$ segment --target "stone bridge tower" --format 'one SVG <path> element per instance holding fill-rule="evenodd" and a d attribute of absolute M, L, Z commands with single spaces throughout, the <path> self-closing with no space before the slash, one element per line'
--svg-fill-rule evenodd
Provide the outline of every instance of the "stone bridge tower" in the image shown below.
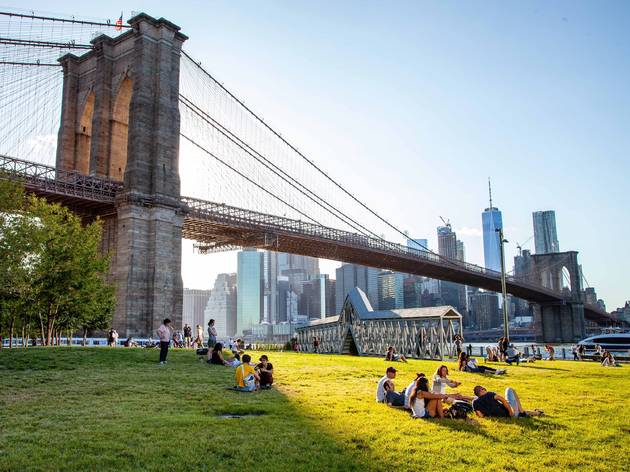
<path fill-rule="evenodd" d="M 115 214 L 102 216 L 104 220 L 103 249 L 111 254 L 111 275 L 116 283 L 117 303 L 113 324 L 121 335 L 145 336 L 153 333 L 164 317 L 170 317 L 178 327 L 182 319 L 181 232 L 184 217 L 180 199 L 180 183 L 178 163 L 180 119 L 178 106 L 181 47 L 187 37 L 179 32 L 179 27 L 163 19 L 155 19 L 145 14 L 139 14 L 128 21 L 132 28 L 114 39 L 103 34 L 92 40 L 94 49 L 82 56 L 66 55 L 60 59 L 64 75 L 62 112 L 57 154 L 57 168 L 76 171 L 121 182 L 124 188 L 117 197 Z"/>
<path fill-rule="evenodd" d="M 542 285 L 557 292 L 563 292 L 566 298 L 565 302 L 534 305 L 533 310 L 537 342 L 572 342 L 581 339 L 585 336 L 584 308 L 582 291 L 581 274 L 576 251 L 530 255 L 532 282 Z"/>

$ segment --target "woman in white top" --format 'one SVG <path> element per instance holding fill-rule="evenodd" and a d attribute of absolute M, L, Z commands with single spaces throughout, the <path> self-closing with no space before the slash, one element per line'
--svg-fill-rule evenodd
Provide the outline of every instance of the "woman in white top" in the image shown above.
<path fill-rule="evenodd" d="M 420 374 L 412 391 L 410 396 L 409 403 L 414 418 L 421 418 L 425 419 L 432 418 L 443 418 L 444 414 L 441 404 L 442 400 L 445 400 L 450 397 L 456 399 L 462 398 L 459 394 L 454 394 L 448 395 L 431 393 L 429 390 L 429 383 L 424 374 Z"/>

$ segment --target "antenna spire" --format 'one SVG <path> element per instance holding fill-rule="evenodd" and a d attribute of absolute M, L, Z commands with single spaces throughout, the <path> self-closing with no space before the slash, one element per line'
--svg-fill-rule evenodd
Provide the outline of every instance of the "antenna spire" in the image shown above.
<path fill-rule="evenodd" d="M 491 181 L 489 176 L 488 180 L 489 196 L 489 208 L 491 209 L 493 208 L 492 201 L 491 185 Z"/>

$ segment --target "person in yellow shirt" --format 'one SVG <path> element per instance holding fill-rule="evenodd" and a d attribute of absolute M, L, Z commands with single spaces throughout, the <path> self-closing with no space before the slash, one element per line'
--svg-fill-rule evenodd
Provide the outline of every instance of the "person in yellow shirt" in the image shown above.
<path fill-rule="evenodd" d="M 240 391 L 249 392 L 257 390 L 260 378 L 257 372 L 256 374 L 254 367 L 250 365 L 251 357 L 248 353 L 242 356 L 242 363 L 236 367 L 235 377 L 236 383 L 235 389 Z"/>

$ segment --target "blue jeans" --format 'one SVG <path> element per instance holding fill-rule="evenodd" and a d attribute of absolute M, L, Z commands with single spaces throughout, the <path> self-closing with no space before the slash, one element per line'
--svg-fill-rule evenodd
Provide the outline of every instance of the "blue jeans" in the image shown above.
<path fill-rule="evenodd" d="M 386 398 L 385 399 L 386 403 L 390 404 L 393 406 L 404 406 L 405 404 L 405 397 L 403 393 L 400 393 L 392 391 L 388 391 L 386 394 Z"/>
<path fill-rule="evenodd" d="M 511 387 L 507 387 L 505 391 L 505 397 L 508 402 L 513 410 L 514 414 L 513 416 L 517 417 L 519 414 L 519 405 L 517 400 L 515 391 Z"/>

